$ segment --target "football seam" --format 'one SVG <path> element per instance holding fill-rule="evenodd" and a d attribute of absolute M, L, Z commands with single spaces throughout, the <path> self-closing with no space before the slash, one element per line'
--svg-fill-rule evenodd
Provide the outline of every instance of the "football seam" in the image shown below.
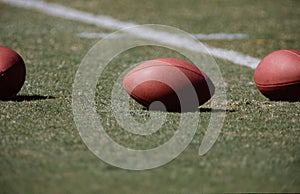
<path fill-rule="evenodd" d="M 272 84 L 262 84 L 255 82 L 257 86 L 262 87 L 269 87 L 284 86 L 288 86 L 296 84 L 300 84 L 300 81 L 295 81 L 297 82 L 288 82 L 284 83 Z"/>
<path fill-rule="evenodd" d="M 156 66 L 151 66 L 142 68 L 132 72 L 129 73 L 125 76 L 128 76 L 141 70 L 149 68 L 158 67 L 168 66 L 169 67 L 177 67 L 177 68 L 186 70 L 195 74 L 205 79 L 206 81 L 206 76 L 202 76 L 205 75 L 206 75 L 205 73 L 198 69 L 202 74 L 200 74 L 187 68 L 181 67 L 182 66 L 172 65 L 174 66 L 168 65 L 158 65 Z"/>
<path fill-rule="evenodd" d="M 13 65 L 12 65 L 5 69 L 0 70 L 0 74 L 2 74 L 8 71 L 14 67 L 16 64 L 17 66 L 19 61 L 17 60 L 16 60 Z M 25 64 L 24 60 L 19 56 L 21 55 L 17 56 L 19 57 L 21 64 L 22 62 L 25 66 Z"/>
<path fill-rule="evenodd" d="M 300 57 L 300 55 L 296 53 L 291 51 L 292 50 L 284 50 L 287 52 L 298 57 Z"/>

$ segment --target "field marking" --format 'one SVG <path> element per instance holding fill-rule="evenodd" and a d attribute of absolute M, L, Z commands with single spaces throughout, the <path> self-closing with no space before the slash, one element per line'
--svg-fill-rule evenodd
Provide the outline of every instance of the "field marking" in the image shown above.
<path fill-rule="evenodd" d="M 71 20 L 80 21 L 88 24 L 92 24 L 100 27 L 107 28 L 113 30 L 121 30 L 127 33 L 127 29 L 138 24 L 120 21 L 108 16 L 100 15 L 96 15 L 89 13 L 66 7 L 57 4 L 51 3 L 47 3 L 42 1 L 28 0 L 0 0 L 2 2 L 12 5 L 25 8 L 29 8 L 37 10 L 50 15 L 60 17 Z M 255 69 L 259 63 L 260 59 L 249 56 L 236 51 L 217 48 L 212 47 L 208 45 L 204 45 L 207 47 L 208 51 L 203 51 L 202 49 L 198 49 L 194 42 L 183 40 L 181 36 L 177 36 L 169 33 L 156 31 L 156 30 L 146 28 L 133 33 L 129 30 L 128 32 L 134 35 L 156 41 L 166 43 L 170 45 L 177 46 L 188 49 L 193 51 L 211 54 L 213 56 L 218 58 L 227 60 L 239 65 L 246 66 Z"/>
<path fill-rule="evenodd" d="M 190 34 L 197 39 L 204 40 L 229 40 L 244 39 L 248 39 L 250 35 L 238 33 L 233 34 L 223 33 L 216 33 L 214 34 Z M 122 34 L 113 34 L 113 35 L 109 33 L 103 33 L 85 32 L 81 32 L 83 33 L 79 33 L 75 36 L 82 38 L 92 39 L 97 38 L 107 38 L 116 39 L 126 35 Z M 111 36 L 108 36 L 109 35 Z"/>
<path fill-rule="evenodd" d="M 227 40 L 244 39 L 248 39 L 249 37 L 249 35 L 240 33 L 235 33 L 231 34 L 227 33 L 216 33 L 212 34 L 194 34 L 193 36 L 198 39 L 205 40 Z"/>
<path fill-rule="evenodd" d="M 106 38 L 115 39 L 125 36 L 124 34 L 118 34 L 102 33 L 95 33 L 84 32 L 76 34 L 77 37 L 82 38 L 91 39 L 98 38 L 96 39 L 100 38 L 103 39 L 101 38 Z"/>

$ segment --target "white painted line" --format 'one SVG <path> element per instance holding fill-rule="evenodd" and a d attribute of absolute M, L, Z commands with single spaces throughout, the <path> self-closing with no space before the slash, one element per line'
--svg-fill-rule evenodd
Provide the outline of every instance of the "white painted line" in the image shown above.
<path fill-rule="evenodd" d="M 196 39 L 205 40 L 228 40 L 243 39 L 247 39 L 250 37 L 246 34 L 241 34 L 239 33 L 235 34 L 221 33 L 217 33 L 215 34 L 192 34 Z M 114 34 L 113 36 L 107 36 L 111 34 L 107 33 L 95 33 L 83 32 L 76 35 L 79 36 L 77 37 L 90 39 L 97 38 L 110 38 L 114 39 L 119 38 L 123 36 L 122 34 L 117 34 L 119 35 Z"/>
<path fill-rule="evenodd" d="M 93 33 L 83 32 L 78 34 L 75 36 L 82 38 L 92 39 L 96 38 L 96 39 L 100 38 L 98 39 L 107 38 L 116 39 L 121 37 L 125 35 L 121 34 L 117 34 L 101 33 Z"/>
<path fill-rule="evenodd" d="M 224 40 L 229 39 L 227 40 L 242 39 L 247 39 L 250 37 L 246 34 L 237 33 L 233 34 L 223 33 L 216 33 L 214 34 L 194 34 L 194 37 L 198 39 L 207 40 Z"/>
<path fill-rule="evenodd" d="M 90 13 L 77 10 L 52 3 L 48 3 L 40 1 L 26 0 L 0 0 L 2 2 L 10 4 L 15 6 L 34 9 L 50 15 L 72 20 L 84 22 L 84 23 L 96 25 L 101 27 L 110 29 L 115 30 L 121 30 L 133 34 L 133 35 L 169 44 L 170 45 L 177 46 L 199 52 L 206 52 L 201 49 L 197 49 L 197 46 L 192 42 L 185 40 L 180 36 L 164 32 L 160 32 L 149 28 L 145 28 L 136 32 L 128 31 L 129 27 L 136 26 L 137 24 L 126 22 L 120 21 L 108 16 L 99 15 L 95 15 Z M 258 64 L 260 60 L 256 58 L 249 56 L 243 54 L 235 51 L 223 49 L 216 48 L 206 45 L 209 51 L 212 56 L 227 60 L 240 65 L 249 67 L 254 69 Z"/>
<path fill-rule="evenodd" d="M 127 28 L 131 26 L 136 26 L 136 24 L 119 21 L 112 18 L 108 16 L 96 15 L 90 13 L 77 10 L 52 3 L 47 3 L 42 1 L 26 0 L 0 0 L 2 2 L 12 5 L 25 8 L 29 8 L 34 9 L 53 16 L 61 17 L 67 19 L 79 21 L 89 24 L 91 24 L 106 28 L 117 30 L 124 28 Z"/>

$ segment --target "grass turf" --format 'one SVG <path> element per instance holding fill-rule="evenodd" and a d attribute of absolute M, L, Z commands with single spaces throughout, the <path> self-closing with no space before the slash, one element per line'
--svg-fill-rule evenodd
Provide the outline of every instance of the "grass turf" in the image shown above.
<path fill-rule="evenodd" d="M 71 106 L 73 81 L 77 68 L 85 54 L 97 40 L 80 39 L 75 35 L 84 31 L 99 32 L 110 32 L 109 30 L 48 16 L 38 12 L 13 7 L 0 3 L 1 14 L 0 21 L 0 44 L 14 49 L 22 55 L 27 65 L 27 78 L 25 84 L 16 101 L 0 102 L 0 193 L 91 193 L 100 191 L 106 193 L 154 193 L 245 192 L 276 192 L 298 192 L 300 183 L 299 178 L 300 106 L 299 102 L 292 103 L 284 102 L 271 102 L 259 93 L 252 82 L 253 70 L 216 59 L 227 84 L 228 110 L 224 126 L 216 144 L 203 158 L 196 155 L 204 132 L 200 127 L 190 146 L 176 159 L 164 166 L 156 169 L 138 172 L 118 169 L 103 162 L 93 155 L 83 143 L 74 124 Z M 205 41 L 210 45 L 222 48 L 233 49 L 257 57 L 261 57 L 273 50 L 285 48 L 299 49 L 299 1 L 228 1 L 224 2 L 210 1 L 152 1 L 145 4 L 134 1 L 119 1 L 112 7 L 108 1 L 88 1 L 72 1 L 56 2 L 98 14 L 107 14 L 119 19 L 132 21 L 138 23 L 157 23 L 175 26 L 192 33 L 215 33 L 219 32 L 238 33 L 246 33 L 250 35 L 250 40 L 228 41 Z M 120 71 L 116 68 L 106 70 L 105 79 L 99 81 L 99 86 L 106 86 L 97 92 L 96 98 L 99 103 L 97 107 L 100 115 L 114 126 L 109 132 L 116 140 L 130 147 L 153 147 L 169 137 L 176 125 L 179 114 L 170 114 L 166 126 L 161 129 L 162 133 L 145 140 L 126 135 L 119 129 L 106 104 L 109 100 L 110 85 Z M 173 56 L 174 53 L 149 48 L 133 50 L 113 60 L 116 65 L 129 65 L 147 57 L 158 57 Z M 205 126 L 211 112 L 197 112 L 201 118 L 201 124 Z M 134 103 L 134 111 L 148 114 Z M 136 117 L 142 121 L 148 117 Z M 162 138 L 154 141 L 157 136 Z"/>

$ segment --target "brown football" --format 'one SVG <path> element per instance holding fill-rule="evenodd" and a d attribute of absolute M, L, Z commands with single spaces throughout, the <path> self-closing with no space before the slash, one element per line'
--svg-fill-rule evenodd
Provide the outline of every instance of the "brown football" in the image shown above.
<path fill-rule="evenodd" d="M 269 54 L 261 60 L 254 73 L 254 81 L 257 87 L 263 95 L 271 100 L 286 101 L 300 101 L 300 51 L 296 50 L 279 50 L 273 52 Z"/>
<path fill-rule="evenodd" d="M 21 57 L 14 51 L 8 48 L 0 46 L 0 100 L 9 100 L 16 96 L 17 93 L 19 92 L 23 85 L 25 80 L 25 73 L 26 75 L 25 65 Z"/>
<path fill-rule="evenodd" d="M 197 111 L 199 106 L 208 101 L 214 93 L 215 88 L 211 80 L 207 75 L 192 64 L 182 60 L 174 58 L 159 58 L 153 60 L 147 61 L 134 68 L 125 75 L 123 82 L 123 86 L 127 93 L 139 103 L 151 110 L 162 110 L 178 112 Z"/>

